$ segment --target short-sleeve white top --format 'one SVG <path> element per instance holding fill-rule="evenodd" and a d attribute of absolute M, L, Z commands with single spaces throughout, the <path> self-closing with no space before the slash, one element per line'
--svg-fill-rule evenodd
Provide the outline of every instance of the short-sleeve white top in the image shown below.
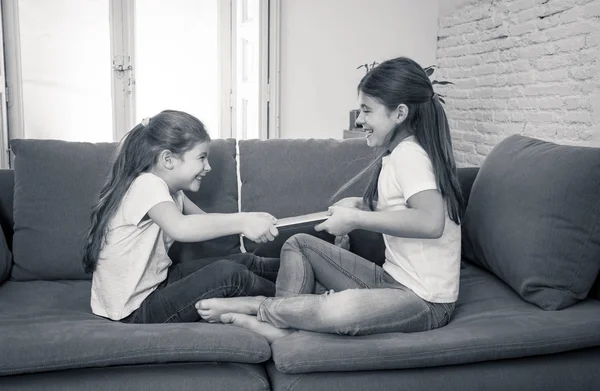
<path fill-rule="evenodd" d="M 91 295 L 91 307 L 94 314 L 115 320 L 119 320 L 131 314 L 167 277 L 168 269 L 172 262 L 167 253 L 173 242 L 155 222 L 148 218 L 147 213 L 152 207 L 162 202 L 174 202 L 181 212 L 183 208 L 183 192 L 179 191 L 172 196 L 166 183 L 159 177 L 151 173 L 143 173 L 133 181 L 109 223 L 105 242 L 100 252 L 96 269 L 93 273 Z"/>
<path fill-rule="evenodd" d="M 460 226 L 451 220 L 446 212 L 445 226 L 442 236 L 436 239 L 424 239 L 408 238 L 383 235 L 386 248 L 386 260 L 383 267 L 393 278 L 409 288 L 424 300 L 439 303 L 448 303 L 455 302 L 458 296 L 460 267 L 461 237 Z M 385 156 L 378 182 L 378 211 L 395 211 L 407 209 L 407 200 L 415 194 L 425 190 L 438 189 L 431 161 L 426 152 L 412 135 L 399 143 L 390 155 Z"/>

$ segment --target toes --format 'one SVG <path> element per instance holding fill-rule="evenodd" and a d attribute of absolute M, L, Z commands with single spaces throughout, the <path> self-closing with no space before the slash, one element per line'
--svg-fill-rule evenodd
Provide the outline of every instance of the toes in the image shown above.
<path fill-rule="evenodd" d="M 226 324 L 233 323 L 235 320 L 235 314 L 231 313 L 225 313 L 221 315 L 220 316 L 220 320 L 221 322 Z"/>
<path fill-rule="evenodd" d="M 207 301 L 208 300 L 199 300 L 195 305 L 195 307 L 199 310 L 207 310 L 209 307 Z"/>
<path fill-rule="evenodd" d="M 197 311 L 199 315 L 203 318 L 207 318 L 210 317 L 210 312 L 207 310 L 203 310 L 201 309 Z"/>

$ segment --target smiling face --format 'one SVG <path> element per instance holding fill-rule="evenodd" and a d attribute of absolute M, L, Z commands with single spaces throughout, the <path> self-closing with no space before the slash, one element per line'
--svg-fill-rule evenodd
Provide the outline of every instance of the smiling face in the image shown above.
<path fill-rule="evenodd" d="M 185 190 L 195 192 L 199 190 L 202 178 L 212 169 L 208 161 L 210 142 L 197 143 L 196 146 L 179 157 L 174 157 L 174 164 L 171 173 L 173 179 L 171 182 L 176 189 L 174 190 Z"/>
<path fill-rule="evenodd" d="M 383 146 L 389 141 L 388 137 L 391 131 L 401 122 L 402 117 L 398 107 L 394 110 L 390 111 L 381 103 L 377 100 L 367 95 L 360 91 L 358 95 L 358 102 L 360 109 L 360 113 L 356 121 L 357 124 L 361 125 L 366 132 L 367 145 L 370 147 L 379 147 Z"/>

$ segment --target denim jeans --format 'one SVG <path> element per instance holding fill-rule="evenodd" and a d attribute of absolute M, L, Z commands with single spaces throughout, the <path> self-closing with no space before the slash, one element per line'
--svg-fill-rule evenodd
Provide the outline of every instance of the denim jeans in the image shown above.
<path fill-rule="evenodd" d="M 258 308 L 257 319 L 279 328 L 289 328 L 320 332 L 353 335 L 363 335 L 387 332 L 414 332 L 430 330 L 447 324 L 454 308 L 454 303 L 431 303 L 417 296 L 413 291 L 396 281 L 379 266 L 363 258 L 341 248 L 306 234 L 299 234 L 290 238 L 282 247 L 279 273 L 276 283 L 276 297 L 266 299 Z M 315 289 L 319 289 L 319 284 L 329 290 L 322 294 L 315 294 Z"/>
<path fill-rule="evenodd" d="M 201 299 L 240 296 L 273 296 L 275 292 L 275 282 L 279 266 L 279 259 L 258 257 L 248 253 L 209 258 L 174 264 L 169 271 L 168 278 L 152 293 L 144 300 L 139 308 L 122 321 L 128 323 L 149 323 L 194 322 L 201 319 L 195 307 L 195 303 Z"/>

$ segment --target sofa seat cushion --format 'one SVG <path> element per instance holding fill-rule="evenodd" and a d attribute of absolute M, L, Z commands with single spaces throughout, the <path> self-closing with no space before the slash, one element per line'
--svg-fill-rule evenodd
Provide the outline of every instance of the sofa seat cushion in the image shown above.
<path fill-rule="evenodd" d="M 524 301 L 508 286 L 486 271 L 474 265 L 465 264 L 461 274 L 459 299 L 451 322 L 446 326 L 432 331 L 412 333 L 391 333 L 357 337 L 315 333 L 300 331 L 275 341 L 272 345 L 273 359 L 278 370 L 285 373 L 295 373 L 415 368 L 479 362 L 555 353 L 600 345 L 600 301 L 587 299 L 561 311 L 546 311 Z"/>
<path fill-rule="evenodd" d="M 0 286 L 0 344 L 2 351 L 0 358 L 0 376 L 77 368 L 100 367 L 133 364 L 150 364 L 166 362 L 220 362 L 259 363 L 270 359 L 270 348 L 266 339 L 250 331 L 230 325 L 199 323 L 180 323 L 137 325 L 110 321 L 91 314 L 89 307 L 91 282 L 87 281 L 35 281 L 23 282 L 9 281 Z"/>
<path fill-rule="evenodd" d="M 21 376 L 8 376 L 0 377 L 0 390 L 23 391 L 117 391 L 121 390 L 134 391 L 182 391 L 199 390 L 222 391 L 240 390 L 247 391 L 270 391 L 269 380 L 263 364 L 224 363 L 206 362 L 189 362 L 187 363 L 167 363 L 96 368 L 89 368 L 38 373 Z"/>

